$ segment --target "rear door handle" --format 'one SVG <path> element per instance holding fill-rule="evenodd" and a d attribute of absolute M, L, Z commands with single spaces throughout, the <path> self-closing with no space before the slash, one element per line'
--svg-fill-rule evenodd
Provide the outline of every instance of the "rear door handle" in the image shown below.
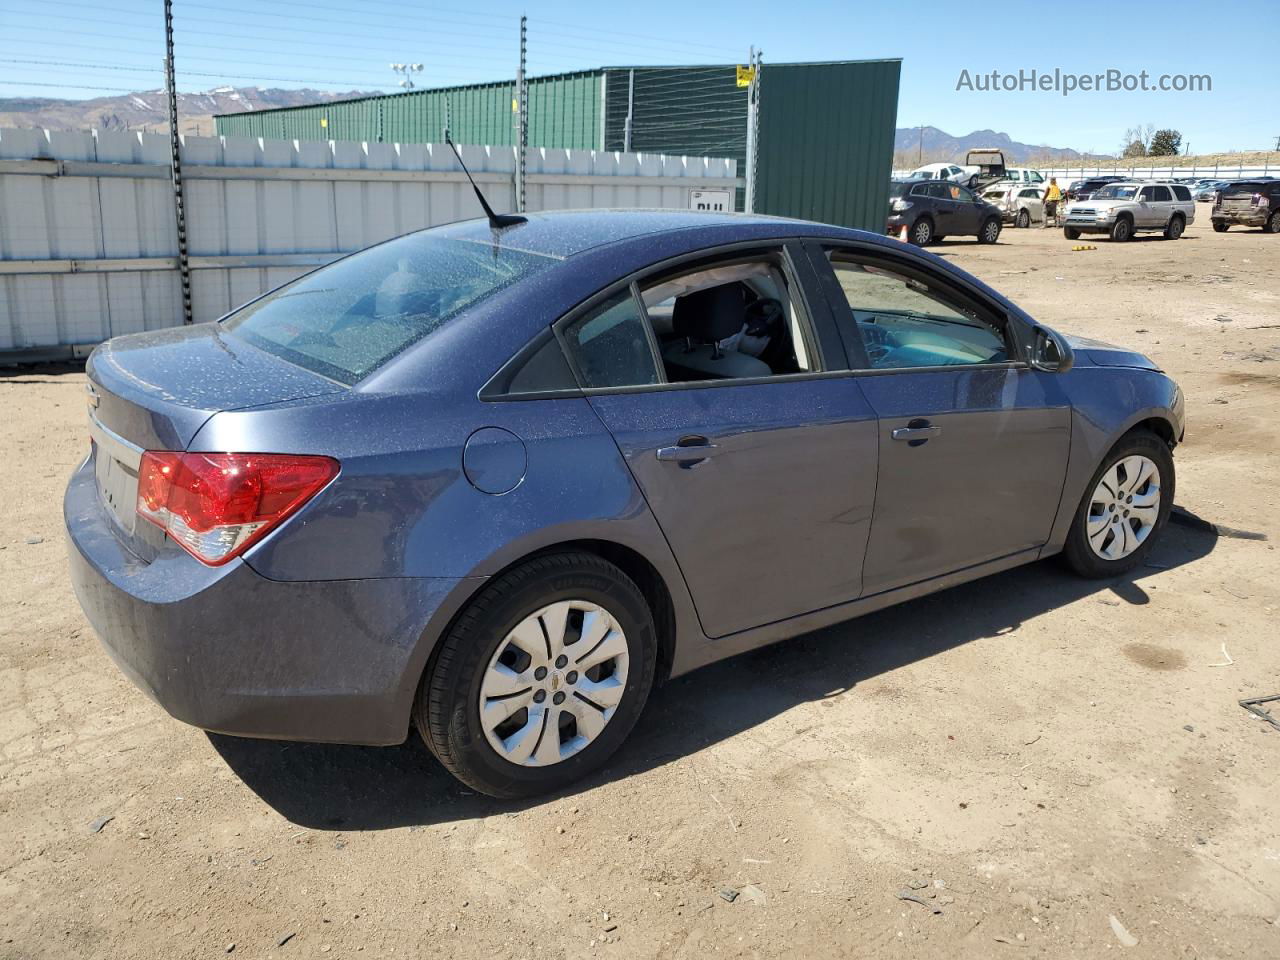
<path fill-rule="evenodd" d="M 657 448 L 656 454 L 658 461 L 673 462 L 686 466 L 691 466 L 714 456 L 718 449 L 716 445 L 710 442 L 703 437 L 683 437 L 676 445 Z"/>

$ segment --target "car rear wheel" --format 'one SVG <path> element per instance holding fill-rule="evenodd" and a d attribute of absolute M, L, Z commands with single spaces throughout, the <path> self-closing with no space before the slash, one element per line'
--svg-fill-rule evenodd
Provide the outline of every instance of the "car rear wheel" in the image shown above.
<path fill-rule="evenodd" d="M 1185 226 L 1185 220 L 1180 216 L 1174 216 L 1170 220 L 1165 229 L 1164 234 L 1165 239 L 1176 240 L 1182 236 Z"/>
<path fill-rule="evenodd" d="M 1119 217 L 1112 226 L 1110 233 L 1111 240 L 1118 242 L 1125 242 L 1131 239 L 1133 232 L 1133 223 L 1126 217 Z"/>
<path fill-rule="evenodd" d="M 1070 240 L 1078 240 L 1081 235 L 1078 229 L 1070 227 L 1064 227 L 1064 236 Z"/>
<path fill-rule="evenodd" d="M 451 627 L 418 691 L 413 721 L 434 755 L 462 782 L 487 795 L 504 798 L 531 796 L 560 788 L 596 769 L 610 757 L 633 728 L 653 684 L 657 647 L 653 618 L 638 587 L 621 569 L 591 553 L 562 553 L 537 557 L 500 575 L 482 589 Z"/>
<path fill-rule="evenodd" d="M 1015 223 L 1018 228 L 1028 228 L 1031 222 L 1031 218 L 1029 212 L 1026 208 L 1022 208 L 1018 213 Z"/>
<path fill-rule="evenodd" d="M 1089 578 L 1103 578 L 1127 572 L 1143 562 L 1165 525 L 1173 502 L 1175 483 L 1173 459 L 1168 445 L 1152 433 L 1140 429 L 1125 435 L 1108 454 L 1092 478 L 1069 531 L 1063 553 L 1065 561 L 1076 573 Z"/>
<path fill-rule="evenodd" d="M 984 244 L 994 244 L 997 240 L 1001 231 L 1001 223 L 998 217 L 990 217 L 983 224 L 978 235 L 978 242 Z"/>
<path fill-rule="evenodd" d="M 923 246 L 927 245 L 934 240 L 934 230 L 932 221 L 927 218 L 920 218 L 913 226 L 910 234 L 911 242 L 918 246 Z"/>
<path fill-rule="evenodd" d="M 1226 232 L 1229 228 L 1229 224 L 1224 221 L 1218 220 L 1212 221 L 1214 232 Z"/>

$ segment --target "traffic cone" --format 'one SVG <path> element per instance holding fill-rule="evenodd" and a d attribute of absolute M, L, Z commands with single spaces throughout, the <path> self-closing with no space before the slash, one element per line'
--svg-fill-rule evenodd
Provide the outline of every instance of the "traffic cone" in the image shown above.
<path fill-rule="evenodd" d="M 898 239 L 902 242 L 908 242 L 908 229 L 906 225 L 903 225 L 900 229 Z"/>

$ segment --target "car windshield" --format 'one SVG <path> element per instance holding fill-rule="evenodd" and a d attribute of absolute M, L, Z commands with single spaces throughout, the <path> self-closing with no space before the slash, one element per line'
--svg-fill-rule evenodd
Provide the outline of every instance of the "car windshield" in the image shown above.
<path fill-rule="evenodd" d="M 470 240 L 415 234 L 372 247 L 307 275 L 241 308 L 222 321 L 223 327 L 237 337 L 297 365 L 350 385 L 359 381 L 412 344 L 424 338 L 454 316 L 497 291 L 557 262 L 555 258 Z"/>
<path fill-rule="evenodd" d="M 910 184 L 902 182 L 892 182 L 890 185 L 889 195 L 891 200 L 902 197 L 908 188 Z"/>
<path fill-rule="evenodd" d="M 1134 186 L 1112 185 L 1106 185 L 1097 190 L 1094 194 L 1094 199 L 1132 199 L 1136 194 L 1138 188 Z"/>

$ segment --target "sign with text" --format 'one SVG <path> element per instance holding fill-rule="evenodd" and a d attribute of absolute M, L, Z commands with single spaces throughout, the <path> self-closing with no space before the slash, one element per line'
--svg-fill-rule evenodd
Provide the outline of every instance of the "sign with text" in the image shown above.
<path fill-rule="evenodd" d="M 718 212 L 733 212 L 734 206 L 732 190 L 692 190 L 690 196 L 690 209 L 694 210 Z"/>

